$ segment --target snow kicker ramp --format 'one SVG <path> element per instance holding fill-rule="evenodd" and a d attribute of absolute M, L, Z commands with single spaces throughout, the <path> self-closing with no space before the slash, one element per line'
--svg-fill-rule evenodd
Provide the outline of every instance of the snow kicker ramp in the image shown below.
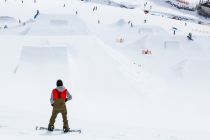
<path fill-rule="evenodd" d="M 22 48 L 22 50 L 18 67 L 16 69 L 16 75 L 15 84 L 17 89 L 15 89 L 21 93 L 21 98 L 20 100 L 24 100 L 26 101 L 20 102 L 19 101 L 20 105 L 23 105 L 29 102 L 29 104 L 34 101 L 38 99 L 36 98 L 40 96 L 43 97 L 38 100 L 42 103 L 42 99 L 44 99 L 49 98 L 51 90 L 55 85 L 57 79 L 61 78 L 64 82 L 68 83 L 69 70 L 68 63 L 67 52 L 67 48 L 65 47 L 34 47 L 26 46 Z M 30 99 L 31 100 L 26 100 L 22 98 L 24 96 L 28 96 L 30 93 Z M 43 103 L 47 102 L 43 100 Z M 21 81 L 21 85 L 20 83 L 19 81 Z M 27 110 L 27 106 L 23 106 L 26 107 Z M 32 91 L 30 91 L 33 90 L 33 94 Z"/>
<path fill-rule="evenodd" d="M 18 24 L 18 22 L 15 18 L 6 16 L 0 16 L 0 26 L 3 27 L 6 25 L 9 26 L 13 26 Z"/>
<path fill-rule="evenodd" d="M 77 35 L 84 35 L 88 34 L 88 29 L 85 23 L 75 15 L 54 15 L 43 14 L 39 15 L 35 22 L 29 25 L 30 26 L 30 30 L 27 35 L 47 35 L 58 36 Z"/>

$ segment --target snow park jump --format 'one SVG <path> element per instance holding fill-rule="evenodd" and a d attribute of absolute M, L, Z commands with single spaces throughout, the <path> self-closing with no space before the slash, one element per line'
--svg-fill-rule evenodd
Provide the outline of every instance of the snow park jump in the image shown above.
<path fill-rule="evenodd" d="M 0 5 L 0 75 L 1 95 L 0 108 L 0 138 L 7 140 L 38 140 L 56 140 L 60 139 L 65 140 L 69 139 L 86 140 L 111 140 L 115 139 L 122 140 L 210 140 L 210 134 L 210 102 L 209 89 L 210 77 L 210 48 L 209 44 L 210 36 L 209 19 L 199 15 L 197 12 L 170 5 L 182 2 L 189 6 L 199 4 L 199 0 L 191 0 L 183 1 L 171 0 L 167 2 L 160 0 L 64 0 L 1 0 Z"/>

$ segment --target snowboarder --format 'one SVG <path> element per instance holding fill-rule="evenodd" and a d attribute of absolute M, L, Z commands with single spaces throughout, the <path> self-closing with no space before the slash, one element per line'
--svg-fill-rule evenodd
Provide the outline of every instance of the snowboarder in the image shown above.
<path fill-rule="evenodd" d="M 63 131 L 65 132 L 69 132 L 70 129 L 69 128 L 67 117 L 67 111 L 65 102 L 66 102 L 72 99 L 72 97 L 69 92 L 63 85 L 63 84 L 62 80 L 58 79 L 56 83 L 57 87 L 54 89 L 52 91 L 50 100 L 51 104 L 53 107 L 52 115 L 49 122 L 48 129 L 49 131 L 53 131 L 54 127 L 55 120 L 59 112 L 60 113 L 62 114 L 63 122 Z"/>
<path fill-rule="evenodd" d="M 130 26 L 131 26 L 132 29 L 133 27 L 133 23 L 132 22 Z"/>
<path fill-rule="evenodd" d="M 37 10 L 35 15 L 34 18 L 35 19 L 36 19 L 40 12 L 38 11 L 40 10 Z"/>
<path fill-rule="evenodd" d="M 175 29 L 173 33 L 175 36 L 176 32 Z"/>
<path fill-rule="evenodd" d="M 192 37 L 192 33 L 189 33 L 187 37 L 189 40 L 193 40 Z"/>

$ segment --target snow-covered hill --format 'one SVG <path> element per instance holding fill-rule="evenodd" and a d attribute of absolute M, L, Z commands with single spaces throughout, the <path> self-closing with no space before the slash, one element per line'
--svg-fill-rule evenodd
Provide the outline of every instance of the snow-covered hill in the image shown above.
<path fill-rule="evenodd" d="M 208 25 L 201 25 L 191 21 L 173 20 L 162 13 L 180 15 L 184 13 L 163 5 L 161 2 L 150 1 L 153 10 L 163 15 L 144 14 L 144 1 L 140 1 L 140 5 L 134 9 L 129 9 L 89 2 L 61 0 L 36 0 L 35 4 L 33 0 L 23 1 L 9 0 L 0 2 L 0 43 L 0 73 L 2 90 L 0 94 L 2 98 L 0 104 L 0 136 L 4 139 L 61 139 L 100 140 L 105 139 L 142 140 L 210 140 L 210 120 L 209 104 L 210 60 L 210 49 L 209 42 L 210 30 Z M 49 100 L 51 91 L 55 86 L 55 81 L 61 77 L 65 85 L 70 91 L 73 97 L 72 101 L 67 102 L 69 124 L 72 129 L 82 128 L 82 134 L 65 134 L 58 132 L 35 131 L 35 125 L 47 126 L 52 109 Z M 55 128 L 62 128 L 62 120 L 60 114 L 56 121 Z M 192 14 L 184 15 L 199 20 L 204 20 Z M 188 33 L 192 33 L 193 42 L 187 39 Z M 34 19 L 37 9 L 41 13 Z"/>
<path fill-rule="evenodd" d="M 141 4 L 141 0 L 84 0 L 87 2 L 92 2 L 102 4 L 113 6 L 124 8 L 133 9 L 137 7 Z"/>

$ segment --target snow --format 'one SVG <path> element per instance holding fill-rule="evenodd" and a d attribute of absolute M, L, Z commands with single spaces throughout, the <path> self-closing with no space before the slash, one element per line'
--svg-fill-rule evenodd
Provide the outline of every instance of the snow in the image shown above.
<path fill-rule="evenodd" d="M 1 66 L 0 73 L 2 90 L 0 94 L 2 98 L 0 105 L 0 134 L 2 139 L 57 139 L 104 140 L 110 139 L 135 140 L 141 139 L 146 140 L 210 140 L 209 88 L 210 76 L 210 49 L 209 42 L 210 30 L 208 25 L 200 25 L 194 22 L 174 20 L 166 17 L 163 13 L 185 15 L 200 20 L 204 20 L 193 13 L 187 13 L 171 8 L 160 1 L 150 1 L 154 10 L 164 16 L 157 16 L 143 13 L 145 1 L 117 1 L 125 4 L 141 3 L 134 9 L 129 9 L 111 6 L 101 3 L 84 2 L 76 0 L 71 1 L 65 0 L 47 0 L 43 1 L 37 0 L 35 4 L 33 0 L 23 1 L 9 0 L 0 2 L 0 23 L 11 25 L 6 29 L 0 28 L 0 62 Z M 73 97 L 72 101 L 67 102 L 69 124 L 72 129 L 82 129 L 82 134 L 65 134 L 58 132 L 35 131 L 35 126 L 47 126 L 51 114 L 50 97 L 51 90 L 55 87 L 56 80 L 61 78 L 71 93 Z M 62 128 L 62 118 L 59 114 L 55 124 L 55 128 Z M 189 41 L 186 37 L 191 31 L 194 41 Z M 35 19 L 36 10 L 40 10 L 40 15 Z M 146 50 L 150 50 L 152 54 L 142 54 Z M 94 6 L 98 7 L 97 11 L 92 10 Z M 175 36 L 173 27 L 177 28 Z M 23 21 L 18 24 L 18 20 Z"/>
<path fill-rule="evenodd" d="M 119 7 L 128 8 L 133 9 L 137 7 L 141 4 L 141 0 L 84 0 L 87 2 L 92 2 L 96 3 L 109 5 Z"/>
<path fill-rule="evenodd" d="M 40 15 L 34 23 L 34 25 L 30 25 L 29 27 L 30 29 L 27 34 L 30 35 L 41 35 L 39 34 L 46 35 L 56 35 L 54 36 L 63 35 L 84 35 L 88 33 L 86 25 L 81 20 L 74 16 L 68 15 Z"/>

